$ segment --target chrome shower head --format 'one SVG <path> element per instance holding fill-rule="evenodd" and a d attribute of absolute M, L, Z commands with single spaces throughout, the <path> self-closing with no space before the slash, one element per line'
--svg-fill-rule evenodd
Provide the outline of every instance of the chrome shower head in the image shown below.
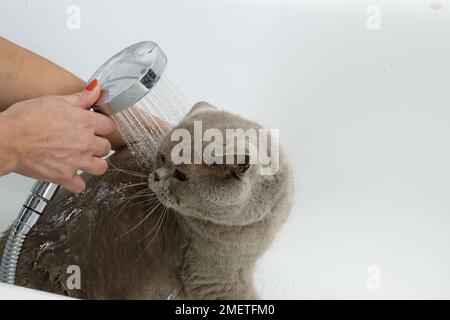
<path fill-rule="evenodd" d="M 109 116 L 126 109 L 134 104 L 145 96 L 157 82 L 164 71 L 167 63 L 167 58 L 161 49 L 156 43 L 149 41 L 143 41 L 132 45 L 124 49 L 112 57 L 101 66 L 92 76 L 89 82 L 96 79 L 100 82 L 102 92 L 93 109 Z"/>

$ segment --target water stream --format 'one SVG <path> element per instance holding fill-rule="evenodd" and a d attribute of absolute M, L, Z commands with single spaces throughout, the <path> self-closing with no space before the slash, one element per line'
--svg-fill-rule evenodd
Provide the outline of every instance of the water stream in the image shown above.
<path fill-rule="evenodd" d="M 178 124 L 190 109 L 191 105 L 183 96 L 175 86 L 163 75 L 147 95 L 139 101 L 133 106 L 113 116 L 117 121 L 119 131 L 140 165 L 147 166 L 156 150 L 160 138 L 170 131 L 170 128 Z"/>

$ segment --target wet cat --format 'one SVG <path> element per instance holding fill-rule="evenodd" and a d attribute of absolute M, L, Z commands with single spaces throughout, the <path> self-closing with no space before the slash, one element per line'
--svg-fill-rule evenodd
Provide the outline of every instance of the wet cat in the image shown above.
<path fill-rule="evenodd" d="M 28 236 L 20 258 L 16 283 L 19 285 L 85 299 L 244 299 L 259 298 L 252 281 L 256 260 L 263 254 L 286 219 L 291 208 L 293 190 L 292 171 L 283 151 L 279 150 L 278 170 L 272 175 L 261 174 L 260 164 L 251 162 L 249 149 L 244 149 L 243 161 L 224 164 L 219 161 L 196 164 L 175 164 L 172 160 L 177 142 L 168 133 L 162 140 L 150 167 L 142 168 L 126 147 L 111 157 L 111 169 L 101 177 L 85 177 L 89 189 L 76 196 L 61 190 Z M 206 103 L 198 103 L 176 128 L 194 135 L 195 122 L 201 121 L 203 129 L 213 128 L 223 133 L 228 129 L 261 129 L 259 125 L 233 114 L 219 110 Z M 0 249 L 3 253 L 5 236 L 0 240 Z M 226 155 L 218 152 L 214 156 L 219 159 Z"/>

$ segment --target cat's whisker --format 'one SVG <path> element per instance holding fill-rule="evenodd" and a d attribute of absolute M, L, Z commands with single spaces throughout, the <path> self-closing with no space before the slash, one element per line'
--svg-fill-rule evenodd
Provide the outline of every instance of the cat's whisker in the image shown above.
<path fill-rule="evenodd" d="M 116 190 L 116 191 L 120 191 L 125 189 L 134 187 L 148 184 L 148 182 L 139 182 L 141 183 L 137 183 L 129 185 L 124 186 L 117 189 Z"/>
<path fill-rule="evenodd" d="M 124 199 L 124 201 L 126 200 L 127 202 L 138 199 L 145 197 L 151 198 L 152 199 L 156 199 L 156 195 L 152 193 L 144 193 L 146 194 L 135 195 L 128 198 Z"/>
<path fill-rule="evenodd" d="M 128 197 L 126 197 L 122 199 L 116 204 L 115 208 L 119 207 L 121 205 L 125 205 L 136 198 L 138 198 L 144 196 L 150 196 L 150 194 L 147 194 L 141 191 L 136 193 L 135 194 L 135 195 Z"/>
<path fill-rule="evenodd" d="M 157 230 L 154 236 L 144 248 L 142 252 L 138 257 L 137 260 L 138 260 L 141 258 L 148 248 L 152 243 L 154 241 L 160 230 L 166 217 L 167 211 L 168 213 L 168 208 L 166 207 L 164 207 L 164 209 L 162 213 L 157 222 L 150 232 L 151 233 L 157 225 Z M 144 238 L 147 237 L 146 235 Z"/>
<path fill-rule="evenodd" d="M 120 211 L 123 211 L 124 209 L 132 207 L 138 205 L 140 202 L 142 198 L 148 198 L 144 201 L 148 202 L 146 201 L 150 202 L 150 200 L 157 200 L 157 198 L 151 195 L 140 195 L 142 196 L 138 196 L 131 198 L 133 199 L 129 199 L 121 206 Z M 138 200 L 138 203 L 135 203 L 136 200 Z M 119 213 L 118 211 L 118 213 L 117 216 Z"/>
<path fill-rule="evenodd" d="M 121 214 L 126 208 L 130 207 L 129 204 L 131 202 L 134 200 L 145 197 L 148 197 L 149 199 L 150 200 L 155 199 L 154 193 L 148 193 L 148 190 L 144 189 L 144 190 L 139 191 L 134 195 L 121 201 L 118 205 L 123 204 L 117 213 L 115 218 L 114 221 L 117 221 L 118 218 Z M 125 203 L 122 202 L 126 201 L 125 202 Z"/>
<path fill-rule="evenodd" d="M 150 209 L 149 213 L 146 213 L 143 219 L 137 224 L 129 230 L 124 233 L 118 237 L 120 238 L 131 232 L 137 228 L 153 213 L 153 212 L 162 204 L 158 203 L 151 209 Z"/>
<path fill-rule="evenodd" d="M 128 207 L 131 207 L 139 205 L 152 205 L 160 201 L 157 199 L 149 199 L 147 200 L 141 201 L 133 204 L 130 206 Z"/>
<path fill-rule="evenodd" d="M 150 189 L 146 188 L 141 190 L 140 190 L 134 193 L 132 196 L 126 197 L 123 199 L 122 200 L 119 204 L 123 202 L 124 201 L 131 200 L 139 197 L 146 196 L 152 196 L 156 194 Z"/>
<path fill-rule="evenodd" d="M 107 159 L 107 162 L 114 168 L 110 169 L 112 168 L 107 169 L 110 171 L 117 171 L 130 175 L 140 177 L 146 177 L 148 176 L 144 174 L 136 171 L 124 169 L 119 168 L 113 164 L 110 160 Z"/>
<path fill-rule="evenodd" d="M 138 243 L 143 241 L 151 235 L 159 223 L 159 222 L 161 218 L 164 214 L 166 210 L 166 207 L 164 207 L 162 212 L 156 223 L 149 232 L 148 232 L 139 240 L 135 242 L 135 244 L 139 244 Z"/>
<path fill-rule="evenodd" d="M 155 228 L 156 224 L 154 227 L 139 240 L 136 243 L 136 244 L 142 241 L 143 241 L 150 236 Z M 161 217 L 161 216 L 165 214 L 167 211 L 168 213 L 169 208 L 165 206 L 161 203 L 163 207 L 163 212 L 161 214 L 160 219 Z M 159 219 L 157 222 L 158 223 Z"/>
<path fill-rule="evenodd" d="M 118 171 L 125 174 L 132 176 L 143 178 L 147 178 L 147 175 L 132 171 L 122 170 L 124 169 L 120 169 L 116 168 L 118 169 L 109 169 L 109 171 Z"/>
<path fill-rule="evenodd" d="M 135 203 L 131 202 L 131 204 L 128 204 L 124 206 L 121 210 L 122 210 L 134 207 L 141 205 L 152 205 L 158 202 L 159 202 L 159 200 L 155 198 L 151 198 L 143 201 L 139 201 Z M 136 200 L 135 198 L 134 200 Z"/>

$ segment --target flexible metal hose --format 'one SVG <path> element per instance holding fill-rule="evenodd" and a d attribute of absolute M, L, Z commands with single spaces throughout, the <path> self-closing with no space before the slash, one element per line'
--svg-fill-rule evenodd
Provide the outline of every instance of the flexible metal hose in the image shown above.
<path fill-rule="evenodd" d="M 20 212 L 18 217 L 12 227 L 7 241 L 4 250 L 0 268 L 0 282 L 14 284 L 15 282 L 17 267 L 22 247 L 26 237 L 30 231 L 37 222 L 44 211 L 46 207 L 58 190 L 59 186 L 55 184 L 41 181 L 36 181 L 29 195 Z"/>
<path fill-rule="evenodd" d="M 12 232 L 9 237 L 3 254 L 2 262 L 0 268 L 0 281 L 5 283 L 14 284 L 15 282 L 15 277 L 17 266 L 18 260 L 24 240 L 26 235 L 14 232 Z"/>
<path fill-rule="evenodd" d="M 22 247 L 25 240 L 27 234 L 24 232 L 24 228 L 20 228 L 21 222 L 17 220 L 12 229 L 7 241 L 4 251 L 3 256 L 0 267 L 0 281 L 5 283 L 14 284 L 17 266 Z"/>

